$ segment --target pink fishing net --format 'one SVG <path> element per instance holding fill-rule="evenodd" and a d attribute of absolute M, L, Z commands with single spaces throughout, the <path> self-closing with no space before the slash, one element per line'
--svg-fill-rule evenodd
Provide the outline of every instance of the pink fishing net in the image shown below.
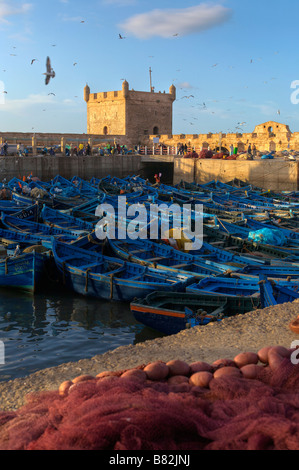
<path fill-rule="evenodd" d="M 206 388 L 192 385 L 181 377 L 177 384 L 171 383 L 168 378 L 158 381 L 120 377 L 123 372 L 103 378 L 95 378 L 72 385 L 63 395 L 58 391 L 34 394 L 30 396 L 26 405 L 15 412 L 0 412 L 0 450 L 7 450 L 177 450 L 299 450 L 299 366 L 291 362 L 290 357 L 279 357 L 278 365 L 259 365 L 257 376 L 253 379 L 241 376 L 224 376 L 212 379 Z M 222 366 L 213 367 L 213 373 Z"/>

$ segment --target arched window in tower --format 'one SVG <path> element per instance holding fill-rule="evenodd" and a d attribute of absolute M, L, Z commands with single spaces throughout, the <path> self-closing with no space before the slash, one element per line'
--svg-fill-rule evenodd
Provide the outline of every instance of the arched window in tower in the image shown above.
<path fill-rule="evenodd" d="M 273 127 L 271 125 L 270 127 L 269 125 L 268 130 L 269 137 L 274 137 L 275 135 L 273 131 Z"/>
<path fill-rule="evenodd" d="M 106 125 L 103 130 L 103 134 L 106 135 L 108 134 L 108 128 Z"/>
<path fill-rule="evenodd" d="M 157 126 L 156 125 L 153 129 L 153 135 L 158 135 L 159 134 L 159 130 Z"/>

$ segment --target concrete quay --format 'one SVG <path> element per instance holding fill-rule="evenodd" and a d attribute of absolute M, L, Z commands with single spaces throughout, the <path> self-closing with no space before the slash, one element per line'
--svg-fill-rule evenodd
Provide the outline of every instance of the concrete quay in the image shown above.
<path fill-rule="evenodd" d="M 59 174 L 67 179 L 76 176 L 89 180 L 93 177 L 101 178 L 109 175 L 121 178 L 130 175 L 139 175 L 152 180 L 156 172 L 162 172 L 162 182 L 175 185 L 182 180 L 189 182 L 206 183 L 213 180 L 228 182 L 236 178 L 266 190 L 287 191 L 297 191 L 299 187 L 299 161 L 288 161 L 281 158 L 270 160 L 231 160 L 189 159 L 174 155 L 167 155 L 145 156 L 132 154 L 134 155 L 83 156 L 70 157 L 62 155 L 50 156 L 36 156 L 22 157 L 12 156 L 0 157 L 0 182 L 4 179 L 9 180 L 16 176 L 20 178 L 32 174 L 44 181 L 49 181 Z"/>

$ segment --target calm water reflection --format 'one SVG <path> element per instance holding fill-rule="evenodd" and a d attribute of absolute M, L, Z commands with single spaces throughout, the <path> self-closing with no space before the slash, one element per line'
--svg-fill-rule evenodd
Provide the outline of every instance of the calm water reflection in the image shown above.
<path fill-rule="evenodd" d="M 1 299 L 0 310 L 0 340 L 4 342 L 5 356 L 5 364 L 0 366 L 0 381 L 22 377 L 42 369 L 55 366 L 67 362 L 75 362 L 83 358 L 87 359 L 124 345 L 134 344 L 148 340 L 162 335 L 151 330 L 136 322 L 127 303 L 114 303 L 82 297 L 64 290 L 46 291 L 33 296 L 3 289 L 0 292 Z"/>

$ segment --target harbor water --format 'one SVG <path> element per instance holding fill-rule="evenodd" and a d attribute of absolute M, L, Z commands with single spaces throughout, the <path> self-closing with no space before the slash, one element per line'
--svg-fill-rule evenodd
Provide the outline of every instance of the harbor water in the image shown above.
<path fill-rule="evenodd" d="M 0 365 L 0 382 L 27 376 L 40 370 L 83 359 L 88 359 L 125 345 L 135 344 L 162 336 L 161 334 L 143 326 L 136 321 L 130 310 L 129 304 L 106 301 L 84 297 L 57 287 L 54 289 L 45 289 L 34 295 L 19 292 L 1 288 L 0 321 L 0 339 L 4 348 L 4 363 Z"/>

